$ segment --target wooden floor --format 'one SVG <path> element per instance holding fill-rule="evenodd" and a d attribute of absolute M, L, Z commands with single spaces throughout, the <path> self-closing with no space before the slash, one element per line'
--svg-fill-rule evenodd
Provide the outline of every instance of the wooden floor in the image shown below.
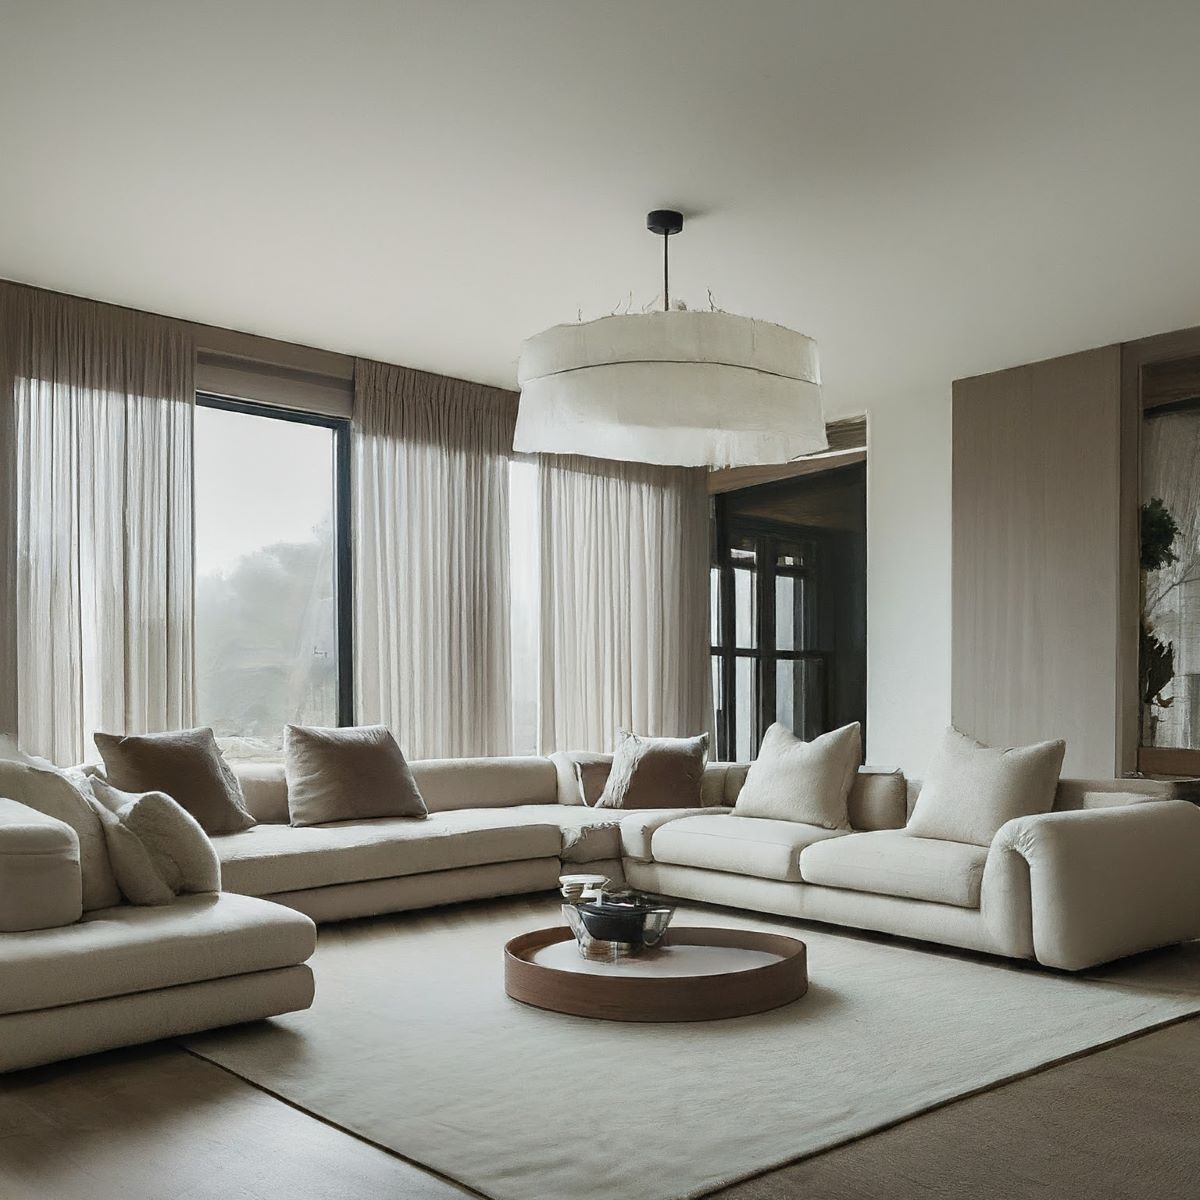
<path fill-rule="evenodd" d="M 0 1199 L 9 1200 L 438 1200 L 475 1195 L 280 1102 L 228 1073 L 169 1044 L 158 1044 L 0 1078 Z M 1083 1200 L 1193 1200 L 1200 1195 L 1200 1024 L 1198 1017 L 956 1103 L 875 1134 L 713 1194 L 721 1200 L 908 1200 L 970 1197 L 974 1200 Z"/>

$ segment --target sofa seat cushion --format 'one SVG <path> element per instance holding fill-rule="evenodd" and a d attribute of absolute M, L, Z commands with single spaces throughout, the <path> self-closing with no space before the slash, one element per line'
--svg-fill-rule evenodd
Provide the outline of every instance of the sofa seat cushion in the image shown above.
<path fill-rule="evenodd" d="M 68 926 L 34 932 L 5 934 L 0 940 L 0 1015 L 31 1011 L 301 964 L 314 952 L 316 930 L 309 918 L 282 906 L 244 896 L 207 894 L 183 897 L 170 904 L 156 907 L 118 906 L 85 913 L 82 920 Z"/>
<path fill-rule="evenodd" d="M 511 822 L 522 825 L 555 825 L 561 832 L 560 856 L 564 863 L 580 864 L 620 858 L 620 822 L 622 814 L 611 810 L 602 810 L 554 803 L 522 805 L 504 810 Z"/>
<path fill-rule="evenodd" d="M 706 814 L 682 818 L 663 825 L 652 834 L 651 846 L 654 862 L 705 868 L 768 879 L 801 882 L 800 857 L 802 849 L 816 842 L 848 836 L 838 831 L 790 820 Z"/>
<path fill-rule="evenodd" d="M 647 863 L 654 861 L 651 845 L 654 835 L 667 823 L 696 816 L 729 813 L 731 809 L 722 807 L 706 808 L 702 807 L 693 809 L 674 809 L 642 810 L 623 817 L 620 823 L 620 854 L 625 858 Z"/>
<path fill-rule="evenodd" d="M 972 908 L 979 908 L 981 882 L 988 851 L 983 846 L 911 836 L 901 829 L 853 834 L 806 848 L 800 855 L 800 870 L 807 883 Z"/>
<path fill-rule="evenodd" d="M 222 867 L 224 890 L 259 896 L 373 879 L 389 878 L 493 863 L 558 856 L 563 838 L 557 825 L 511 820 L 506 809 L 476 809 L 432 813 L 422 821 L 399 817 L 302 827 L 263 825 L 213 839 Z"/>

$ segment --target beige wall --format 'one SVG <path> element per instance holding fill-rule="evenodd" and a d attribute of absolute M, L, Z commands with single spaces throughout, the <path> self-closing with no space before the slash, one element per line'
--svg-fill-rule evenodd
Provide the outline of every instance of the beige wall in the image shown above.
<path fill-rule="evenodd" d="M 868 651 L 867 760 L 873 764 L 901 766 L 910 777 L 922 778 L 932 749 L 950 721 L 951 473 L 951 400 L 949 387 L 938 394 L 891 400 L 868 412 Z"/>
<path fill-rule="evenodd" d="M 956 382 L 953 389 L 952 714 L 955 726 L 991 745 L 1014 745 L 1060 736 L 1067 740 L 1065 775 L 1111 778 L 1117 769 L 1119 603 L 1121 582 L 1120 475 L 1121 411 L 1120 346 L 1111 346 Z"/>

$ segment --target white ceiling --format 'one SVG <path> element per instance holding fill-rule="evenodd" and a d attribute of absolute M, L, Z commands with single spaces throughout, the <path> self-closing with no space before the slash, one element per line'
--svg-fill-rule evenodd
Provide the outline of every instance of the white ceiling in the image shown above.
<path fill-rule="evenodd" d="M 510 386 L 521 339 L 547 325 L 652 300 L 659 287 L 659 244 L 643 227 L 647 208 L 675 205 L 692 217 L 674 246 L 673 292 L 793 326 L 820 339 L 829 411 L 836 415 L 945 386 L 954 377 L 1200 322 L 1200 4 L 1193 0 L 829 0 L 817 3 L 711 0 L 356 0 L 274 3 L 160 0 L 0 0 L 0 275 L 96 298 Z"/>

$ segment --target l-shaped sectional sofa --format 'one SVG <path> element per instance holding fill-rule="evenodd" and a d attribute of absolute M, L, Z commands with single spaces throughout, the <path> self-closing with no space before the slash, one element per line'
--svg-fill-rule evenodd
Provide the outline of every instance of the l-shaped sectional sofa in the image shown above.
<path fill-rule="evenodd" d="M 109 906 L 77 914 L 58 902 L 79 873 L 80 843 L 100 833 L 35 812 L 15 797 L 0 801 L 0 911 L 21 914 L 0 933 L 0 1070 L 11 1070 L 117 1046 L 300 1010 L 312 1003 L 315 924 L 469 900 L 552 890 L 563 871 L 585 871 L 679 898 L 904 936 L 1076 971 L 1136 952 L 1200 937 L 1200 810 L 1166 784 L 1140 780 L 1060 781 L 1054 812 L 1009 821 L 988 848 L 915 837 L 904 832 L 913 790 L 899 773 L 861 769 L 850 797 L 851 832 L 840 832 L 790 821 L 741 816 L 732 810 L 748 767 L 710 763 L 704 775 L 701 808 L 622 811 L 585 807 L 575 766 L 584 756 L 417 761 L 411 766 L 430 815 L 291 827 L 282 765 L 248 764 L 235 768 L 254 827 L 211 838 L 221 862 L 222 893 L 181 897 L 165 907 Z"/>

